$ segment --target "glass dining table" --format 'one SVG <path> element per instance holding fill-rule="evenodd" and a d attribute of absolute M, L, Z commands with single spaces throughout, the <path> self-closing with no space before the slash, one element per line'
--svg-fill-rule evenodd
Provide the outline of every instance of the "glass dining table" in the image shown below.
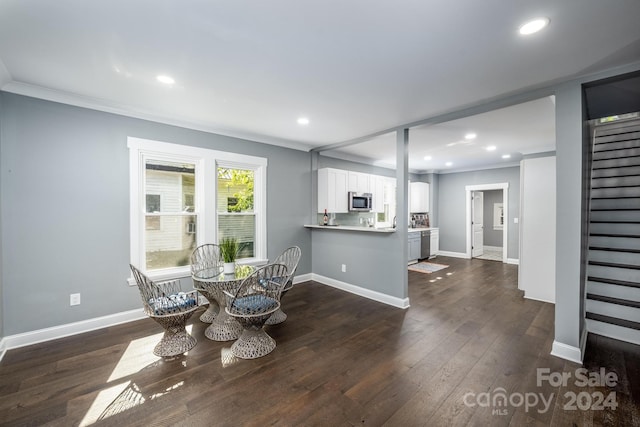
<path fill-rule="evenodd" d="M 256 268 L 249 265 L 236 265 L 234 274 L 226 274 L 218 269 L 205 269 L 192 273 L 194 288 L 199 291 L 206 292 L 209 296 L 213 297 L 218 304 L 220 309 L 210 325 L 205 329 L 205 336 L 209 339 L 216 341 L 229 341 L 237 339 L 242 332 L 242 327 L 236 319 L 228 315 L 225 309 L 227 300 L 225 292 L 234 294 L 243 279 L 250 275 Z"/>

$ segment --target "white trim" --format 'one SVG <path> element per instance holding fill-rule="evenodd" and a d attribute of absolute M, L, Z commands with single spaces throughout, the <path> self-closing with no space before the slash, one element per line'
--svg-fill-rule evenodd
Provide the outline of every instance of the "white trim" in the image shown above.
<path fill-rule="evenodd" d="M 537 301 L 541 302 L 548 303 L 555 305 L 555 303 L 554 301 L 538 298 L 531 297 L 526 295 L 526 293 L 525 292 L 524 298 L 530 300 Z"/>
<path fill-rule="evenodd" d="M 508 242 L 509 206 L 508 195 L 509 184 L 507 181 L 502 183 L 482 184 L 465 186 L 466 210 L 466 250 L 467 258 L 472 259 L 472 248 L 471 207 L 471 193 L 474 191 L 481 191 L 502 190 L 503 198 L 504 217 L 505 219 L 502 231 L 503 237 L 503 243 L 502 250 L 503 256 L 502 262 L 507 264 Z"/>
<path fill-rule="evenodd" d="M 35 85 L 14 81 L 10 81 L 0 88 L 4 91 L 26 96 L 88 109 L 170 125 L 245 140 L 251 142 L 263 143 L 307 152 L 311 150 L 314 146 L 297 141 L 263 135 L 238 129 L 233 129 L 209 122 L 188 120 L 183 118 L 167 117 L 156 111 L 135 109 L 127 105 L 102 99 L 79 95 Z"/>
<path fill-rule="evenodd" d="M 502 247 L 492 246 L 485 245 L 482 247 L 486 250 L 497 251 L 502 251 L 503 248 Z"/>
<path fill-rule="evenodd" d="M 65 337 L 95 330 L 141 319 L 148 318 L 140 307 L 139 309 L 127 311 L 85 320 L 24 333 L 8 336 L 3 339 L 6 343 L 6 349 L 12 349 Z"/>
<path fill-rule="evenodd" d="M 4 338 L 3 337 L 0 341 L 0 363 L 6 353 L 7 349 L 6 343 L 6 339 Z"/>
<path fill-rule="evenodd" d="M 582 364 L 583 353 L 580 348 L 561 343 L 555 340 L 554 341 L 552 347 L 551 355 L 580 364 Z"/>
<path fill-rule="evenodd" d="M 509 264 L 515 265 L 519 265 L 519 259 L 509 258 L 508 257 L 506 263 Z"/>
<path fill-rule="evenodd" d="M 456 252 L 452 252 L 439 250 L 438 252 L 438 256 L 442 256 L 449 257 L 457 258 L 470 259 L 469 255 L 465 253 Z"/>
<path fill-rule="evenodd" d="M 409 308 L 409 298 L 404 298 L 404 299 L 392 296 L 368 289 L 330 278 L 313 273 L 311 273 L 311 280 L 360 296 L 379 302 L 403 309 Z"/>
<path fill-rule="evenodd" d="M 312 273 L 309 273 L 300 275 L 294 277 L 293 282 L 295 284 L 301 283 L 313 280 L 312 277 Z"/>

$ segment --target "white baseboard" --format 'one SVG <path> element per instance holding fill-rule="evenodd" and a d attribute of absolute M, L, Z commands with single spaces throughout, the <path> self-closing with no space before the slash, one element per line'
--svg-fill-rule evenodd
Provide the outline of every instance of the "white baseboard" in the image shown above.
<path fill-rule="evenodd" d="M 296 284 L 312 280 L 312 273 L 309 273 L 305 274 L 294 276 L 293 283 Z"/>
<path fill-rule="evenodd" d="M 508 264 L 519 265 L 519 259 L 507 258 L 507 259 L 506 263 Z"/>
<path fill-rule="evenodd" d="M 7 350 L 6 346 L 6 342 L 5 338 L 2 338 L 0 341 L 0 361 L 2 360 Z"/>
<path fill-rule="evenodd" d="M 404 309 L 409 308 L 409 298 L 404 298 L 404 299 L 392 296 L 368 289 L 316 274 L 311 273 L 311 279 L 318 282 L 350 293 L 383 303 L 396 307 Z"/>
<path fill-rule="evenodd" d="M 4 343 L 3 347 L 7 350 L 21 347 L 90 331 L 145 318 L 147 318 L 141 308 L 128 311 L 67 324 L 52 327 L 4 337 L 2 341 Z"/>
<path fill-rule="evenodd" d="M 503 251 L 503 247 L 491 246 L 483 246 L 483 249 L 487 250 L 496 251 Z"/>
<path fill-rule="evenodd" d="M 452 252 L 439 250 L 438 253 L 439 256 L 444 256 L 449 257 L 460 258 L 469 259 L 469 258 L 466 253 Z"/>
<path fill-rule="evenodd" d="M 580 348 L 568 345 L 554 340 L 552 347 L 551 355 L 580 364 L 582 364 L 583 354 L 584 356 L 584 351 Z"/>
<path fill-rule="evenodd" d="M 524 298 L 527 299 L 541 302 L 553 304 L 555 305 L 555 301 L 553 301 L 541 298 L 533 297 L 527 295 L 525 291 L 525 293 Z"/>

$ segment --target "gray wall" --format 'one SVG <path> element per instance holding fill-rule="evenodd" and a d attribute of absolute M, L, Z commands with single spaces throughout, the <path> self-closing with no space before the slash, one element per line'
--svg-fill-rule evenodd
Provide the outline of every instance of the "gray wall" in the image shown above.
<path fill-rule="evenodd" d="M 316 274 L 350 284 L 399 298 L 407 298 L 406 289 L 400 271 L 406 275 L 406 255 L 399 249 L 406 248 L 407 237 L 406 230 L 387 234 L 382 233 L 350 232 L 323 229 L 310 231 L 313 235 L 313 261 L 312 270 Z M 317 168 L 329 167 L 360 172 L 392 177 L 396 177 L 397 171 L 320 155 L 318 155 Z M 346 264 L 347 270 L 344 274 L 341 270 L 342 264 Z M 417 180 L 417 175 L 409 178 Z M 399 217 L 398 224 L 400 228 L 401 222 Z"/>
<path fill-rule="evenodd" d="M 3 273 L 2 262 L 3 258 L 2 256 L 4 243 L 2 239 L 2 212 L 1 208 L 2 202 L 2 173 L 0 173 L 0 342 L 4 337 L 4 326 L 3 289 Z M 3 107 L 2 101 L 0 98 L 0 165 L 2 162 L 2 156 L 3 146 L 2 142 L 4 138 L 3 125 L 3 113 L 2 115 Z"/>
<path fill-rule="evenodd" d="M 582 199 L 582 166 L 583 122 L 582 89 L 580 83 L 568 83 L 559 88 L 556 93 L 556 154 L 557 188 L 556 201 L 557 205 L 556 216 L 556 299 L 555 312 L 556 318 L 555 341 L 580 349 L 580 338 L 583 326 L 582 314 L 584 301 L 583 289 L 584 261 L 582 257 L 581 233 Z"/>
<path fill-rule="evenodd" d="M 310 221 L 310 157 L 309 153 L 136 119 L 0 92 L 2 131 L 0 166 L 2 237 L 3 326 L 5 336 L 140 308 L 138 290 L 125 284 L 129 275 L 129 154 L 126 137 L 131 136 L 264 157 L 268 158 L 267 195 L 268 258 L 273 258 L 290 245 L 300 245 L 303 254 L 297 274 L 311 273 L 311 241 L 309 232 L 301 226 Z M 69 307 L 69 293 L 81 292 L 82 305 Z"/>
<path fill-rule="evenodd" d="M 503 230 L 495 230 L 493 226 L 494 222 L 494 203 L 503 203 L 503 194 L 502 190 L 490 190 L 488 191 L 483 191 L 483 201 L 484 205 L 483 210 L 484 231 L 483 236 L 484 245 L 486 246 L 503 247 Z"/>
<path fill-rule="evenodd" d="M 509 199 L 508 226 L 508 258 L 517 259 L 519 250 L 519 229 L 518 224 L 514 224 L 514 218 L 519 217 L 520 182 L 520 174 L 519 167 L 509 167 L 496 169 L 444 174 L 439 174 L 438 197 L 438 224 L 440 231 L 440 250 L 444 251 L 462 253 L 466 253 L 466 212 L 465 187 L 469 185 L 492 184 L 505 182 L 509 183 L 508 195 Z"/>

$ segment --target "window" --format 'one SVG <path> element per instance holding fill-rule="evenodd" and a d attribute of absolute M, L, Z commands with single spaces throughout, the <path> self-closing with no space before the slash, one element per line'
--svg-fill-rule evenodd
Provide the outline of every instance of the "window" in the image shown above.
<path fill-rule="evenodd" d="M 188 276 L 190 255 L 199 244 L 215 243 L 224 237 L 236 236 L 243 246 L 239 256 L 241 262 L 264 262 L 266 257 L 266 159 L 256 157 L 133 138 L 129 138 L 131 193 L 131 263 L 145 271 L 154 279 L 161 279 Z"/>

